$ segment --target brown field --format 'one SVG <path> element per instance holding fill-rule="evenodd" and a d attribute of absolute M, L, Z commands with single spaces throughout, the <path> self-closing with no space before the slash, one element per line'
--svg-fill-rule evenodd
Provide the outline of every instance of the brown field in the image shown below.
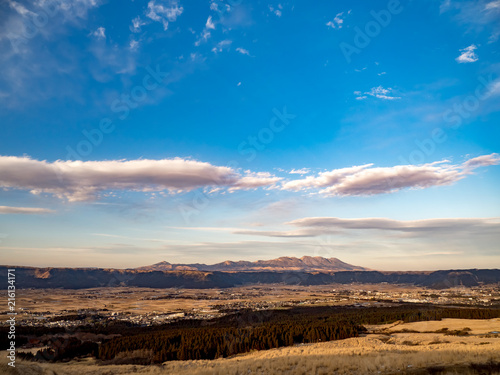
<path fill-rule="evenodd" d="M 164 289 L 121 287 L 97 288 L 75 290 L 71 289 L 21 289 L 17 291 L 16 300 L 16 309 L 22 309 L 31 313 L 53 315 L 81 309 L 107 310 L 120 313 L 129 312 L 136 314 L 188 312 L 194 309 L 209 309 L 212 305 L 253 304 L 263 303 L 320 301 L 338 305 L 353 303 L 347 300 L 343 301 L 333 296 L 332 289 L 343 290 L 374 289 L 374 285 L 334 285 L 304 286 L 262 285 L 222 289 L 188 289 L 168 288 Z M 389 285 L 377 285 L 376 289 L 380 291 L 401 292 L 425 289 L 420 287 Z M 161 299 L 150 298 L 167 294 L 176 294 L 177 298 Z M 8 319 L 6 312 L 0 312 L 0 322 Z M 17 316 L 19 320 L 25 319 L 25 315 L 21 313 Z"/>
<path fill-rule="evenodd" d="M 0 361 L 0 373 L 30 375 L 47 374 L 68 375 L 85 374 L 108 375 L 137 373 L 142 374 L 171 374 L 188 375 L 218 374 L 222 375 L 263 374 L 291 374 L 296 375 L 325 374 L 428 374 L 430 367 L 443 366 L 448 369 L 442 374 L 475 374 L 467 367 L 472 363 L 486 363 L 490 361 L 500 362 L 500 338 L 498 334 L 489 334 L 489 332 L 500 330 L 500 319 L 484 320 L 471 320 L 445 319 L 441 321 L 411 323 L 382 326 L 369 326 L 370 332 L 375 332 L 362 337 L 316 344 L 300 345 L 244 354 L 227 359 L 167 362 L 160 366 L 112 365 L 102 366 L 90 359 L 66 363 L 44 364 L 18 361 L 15 369 L 7 368 L 5 355 Z M 458 330 L 470 327 L 469 336 L 451 336 L 440 333 L 424 333 L 441 329 Z M 417 332 L 400 332 L 405 330 L 419 331 Z"/>

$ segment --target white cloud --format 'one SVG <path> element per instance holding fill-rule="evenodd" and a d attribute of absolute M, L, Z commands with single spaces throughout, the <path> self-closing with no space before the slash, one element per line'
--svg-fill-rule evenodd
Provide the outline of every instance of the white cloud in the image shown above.
<path fill-rule="evenodd" d="M 206 22 L 205 27 L 205 28 L 210 29 L 215 29 L 215 26 L 212 20 L 212 16 L 209 16 Z"/>
<path fill-rule="evenodd" d="M 34 194 L 47 193 L 69 201 L 87 201 L 96 199 L 103 191 L 140 191 L 144 192 L 165 191 L 172 193 L 177 193 L 203 187 L 227 187 L 233 190 L 246 189 L 251 189 L 273 185 L 281 179 L 266 173 L 257 173 L 247 172 L 243 177 L 231 168 L 216 166 L 203 162 L 178 158 L 172 159 L 153 160 L 143 159 L 136 160 L 82 161 L 59 161 L 52 162 L 33 160 L 28 157 L 0 156 L 0 188 L 9 189 L 27 190 Z"/>
<path fill-rule="evenodd" d="M 237 46 L 236 51 L 242 54 L 250 56 L 250 52 L 247 50 L 243 48 L 238 47 Z"/>
<path fill-rule="evenodd" d="M 278 17 L 280 17 L 282 16 L 282 12 L 283 6 L 280 4 L 279 3 L 277 9 L 273 7 L 274 6 L 269 5 L 269 10 L 273 13 Z"/>
<path fill-rule="evenodd" d="M 493 10 L 500 9 L 500 0 L 495 0 L 490 2 L 485 5 L 485 10 Z"/>
<path fill-rule="evenodd" d="M 129 44 L 129 48 L 132 50 L 136 50 L 138 48 L 139 44 L 140 43 L 136 40 L 131 40 Z"/>
<path fill-rule="evenodd" d="M 470 63 L 474 62 L 478 60 L 478 57 L 474 51 L 478 48 L 473 44 L 459 51 L 462 52 L 460 56 L 455 59 L 459 63 Z"/>
<path fill-rule="evenodd" d="M 341 29 L 343 25 L 344 21 L 344 20 L 342 17 L 344 13 L 345 12 L 341 12 L 337 14 L 333 20 L 326 23 L 326 27 L 327 26 L 334 29 Z M 350 12 L 351 11 L 347 12 L 350 13 Z"/>
<path fill-rule="evenodd" d="M 489 84 L 488 89 L 488 94 L 491 96 L 499 95 L 500 93 L 500 79 L 498 79 Z"/>
<path fill-rule="evenodd" d="M 498 154 L 490 154 L 467 160 L 461 165 L 449 165 L 444 161 L 421 165 L 399 165 L 391 167 L 374 167 L 370 164 L 339 169 L 320 173 L 316 176 L 311 176 L 301 179 L 284 182 L 281 188 L 285 190 L 300 191 L 306 191 L 312 189 L 319 189 L 319 193 L 328 196 L 365 196 L 395 192 L 407 188 L 419 189 L 452 184 L 466 177 L 473 169 L 484 166 L 500 164 L 500 158 Z"/>
<path fill-rule="evenodd" d="M 140 16 L 138 16 L 132 20 L 132 25 L 130 28 L 131 31 L 137 33 L 141 31 L 141 27 L 147 24 L 147 23 L 140 18 Z"/>
<path fill-rule="evenodd" d="M 197 40 L 195 41 L 194 45 L 197 46 L 201 45 L 201 43 L 205 42 L 211 37 L 211 33 L 210 30 L 215 30 L 215 25 L 212 19 L 212 16 L 209 16 L 207 20 L 204 28 Z M 215 47 L 211 50 L 214 52 L 217 52 L 213 50 L 217 48 Z"/>
<path fill-rule="evenodd" d="M 244 235 L 253 235 L 271 237 L 283 237 L 288 238 L 299 237 L 313 237 L 320 233 L 316 232 L 318 231 L 306 230 L 280 231 L 268 231 L 246 230 L 237 230 L 231 233 L 235 234 Z"/>
<path fill-rule="evenodd" d="M 146 16 L 154 21 L 162 23 L 164 30 L 168 29 L 169 22 L 174 22 L 183 12 L 183 7 L 179 6 L 178 2 L 175 0 L 169 0 L 164 4 L 156 3 L 156 0 L 151 0 L 148 4 Z"/>
<path fill-rule="evenodd" d="M 269 187 L 273 186 L 282 179 L 273 175 L 268 172 L 261 172 L 253 173 L 247 170 L 247 176 L 242 177 L 229 188 L 229 191 L 240 190 L 246 190 L 269 186 Z"/>
<path fill-rule="evenodd" d="M 232 41 L 230 40 L 223 40 L 219 42 L 218 42 L 216 46 L 212 48 L 212 52 L 216 53 L 221 52 L 225 49 L 227 49 L 232 43 Z"/>
<path fill-rule="evenodd" d="M 356 99 L 360 100 L 366 98 L 366 94 L 376 98 L 386 100 L 394 100 L 401 99 L 401 97 L 394 96 L 390 95 L 393 91 L 393 89 L 391 88 L 384 88 L 381 86 L 377 86 L 379 87 L 374 87 L 369 91 L 364 93 L 364 95 L 359 91 L 355 91 L 354 94 L 358 96 L 357 97 Z"/>
<path fill-rule="evenodd" d="M 99 39 L 101 38 L 104 39 L 106 38 L 105 32 L 105 28 L 103 27 L 98 27 L 92 34 L 93 36 Z"/>
<path fill-rule="evenodd" d="M 211 36 L 211 32 L 206 29 L 204 29 L 199 37 L 195 42 L 194 44 L 195 46 L 199 46 L 202 42 L 206 42 Z"/>
<path fill-rule="evenodd" d="M 24 207 L 1 206 L 0 206 L 0 214 L 40 214 L 53 213 L 56 211 L 48 209 L 44 208 Z"/>
<path fill-rule="evenodd" d="M 288 173 L 293 174 L 301 174 L 299 175 L 307 174 L 311 171 L 310 170 L 309 168 L 304 168 L 300 169 L 293 169 Z"/>
<path fill-rule="evenodd" d="M 21 4 L 15 1 L 9 0 L 7 2 L 10 7 L 16 11 L 19 15 L 24 16 L 32 16 L 36 14 L 26 8 Z"/>

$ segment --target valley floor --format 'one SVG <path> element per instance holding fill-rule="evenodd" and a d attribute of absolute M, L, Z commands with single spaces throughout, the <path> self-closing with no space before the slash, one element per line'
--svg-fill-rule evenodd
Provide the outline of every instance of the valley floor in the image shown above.
<path fill-rule="evenodd" d="M 16 361 L 16 369 L 8 368 L 4 354 L 0 360 L 0 373 L 26 375 L 65 375 L 88 374 L 104 375 L 127 374 L 165 374 L 191 375 L 214 374 L 227 375 L 260 374 L 264 375 L 273 374 L 307 375 L 320 374 L 475 374 L 470 368 L 470 363 L 483 364 L 490 362 L 500 362 L 500 336 L 495 332 L 500 331 L 500 319 L 482 320 L 445 319 L 438 321 L 368 327 L 371 333 L 363 337 L 313 344 L 300 345 L 250 353 L 225 359 L 192 361 L 177 361 L 155 366 L 115 365 L 100 366 L 92 359 L 57 364 Z M 449 331 L 468 329 L 468 335 L 464 336 L 449 335 L 433 332 L 447 327 Z M 446 368 L 445 372 L 439 372 L 439 366 Z"/>

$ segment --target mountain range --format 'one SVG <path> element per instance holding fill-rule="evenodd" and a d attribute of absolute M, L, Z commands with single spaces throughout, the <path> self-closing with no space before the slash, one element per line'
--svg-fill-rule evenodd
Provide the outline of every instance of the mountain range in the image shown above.
<path fill-rule="evenodd" d="M 212 265 L 202 264 L 174 264 L 164 261 L 148 266 L 135 268 L 136 270 L 147 271 L 216 271 L 225 272 L 238 271 L 242 272 L 249 271 L 324 271 L 332 272 L 345 271 L 366 271 L 370 269 L 356 266 L 343 262 L 336 258 L 329 258 L 304 256 L 300 258 L 292 257 L 282 257 L 270 260 L 259 260 L 255 262 L 245 261 L 226 261 Z"/>
<path fill-rule="evenodd" d="M 75 289 L 122 286 L 160 288 L 224 288 L 255 284 L 317 285 L 358 283 L 365 284 L 400 284 L 421 286 L 438 289 L 463 286 L 467 287 L 500 283 L 500 269 L 483 269 L 424 271 L 375 271 L 345 263 L 335 258 L 307 257 L 298 258 L 283 257 L 273 260 L 250 262 L 242 261 L 234 262 L 228 261 L 212 265 L 196 264 L 173 264 L 162 262 L 149 266 L 129 269 L 89 268 L 42 268 L 18 266 L 0 266 L 0 279 L 7 283 L 8 268 L 16 268 L 16 288 L 56 288 Z M 4 285 L 5 291 L 8 285 Z"/>

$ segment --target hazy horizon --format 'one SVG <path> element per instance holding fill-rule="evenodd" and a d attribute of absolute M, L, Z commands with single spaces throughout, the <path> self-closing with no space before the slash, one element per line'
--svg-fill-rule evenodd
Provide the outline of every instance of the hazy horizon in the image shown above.
<path fill-rule="evenodd" d="M 500 36 L 500 6 L 497 0 L 463 1 L 380 1 L 353 4 L 347 1 L 314 4 L 279 2 L 213 1 L 197 4 L 171 0 L 134 1 L 124 7 L 118 1 L 84 0 L 63 5 L 62 0 L 33 2 L 8 0 L 0 5 L 0 125 L 0 264 L 60 267 L 134 268 L 160 262 L 213 264 L 224 261 L 272 259 L 284 256 L 321 256 L 372 269 L 406 271 L 500 267 L 500 130 L 500 66 L 498 45 Z"/>

